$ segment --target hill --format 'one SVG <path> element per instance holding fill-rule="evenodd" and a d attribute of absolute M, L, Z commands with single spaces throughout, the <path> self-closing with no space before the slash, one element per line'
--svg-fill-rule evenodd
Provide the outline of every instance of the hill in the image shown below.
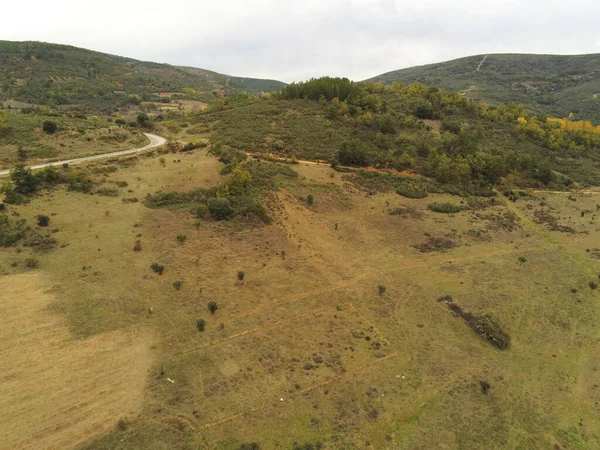
<path fill-rule="evenodd" d="M 177 118 L 165 130 L 174 138 L 208 132 L 212 141 L 237 151 L 260 153 L 272 153 L 289 158 L 323 160 L 348 166 L 386 168 L 392 171 L 412 171 L 435 180 L 443 185 L 476 190 L 493 185 L 528 187 L 552 186 L 562 188 L 574 183 L 600 185 L 599 164 L 600 128 L 592 126 L 589 122 L 577 122 L 536 117 L 518 106 L 489 107 L 470 100 L 461 95 L 418 84 L 383 86 L 373 83 L 355 84 L 346 79 L 323 78 L 304 83 L 292 84 L 267 98 L 241 98 L 215 102 L 205 111 L 190 116 L 188 128 L 178 128 L 183 120 Z M 406 181 L 395 180 L 395 188 L 405 188 Z"/>
<path fill-rule="evenodd" d="M 231 77 L 207 70 L 167 65 L 106 54 L 69 46 L 36 42 L 20 42 L 0 41 L 0 101 L 15 101 L 48 106 L 84 110 L 98 110 L 107 113 L 142 102 L 171 103 L 172 99 L 208 101 L 221 92 L 228 96 L 240 91 L 247 91 L 255 94 L 281 89 L 285 84 L 277 81 Z"/>
<path fill-rule="evenodd" d="M 0 303 L 3 307 L 0 363 L 0 438 L 4 448 L 147 449 L 300 450 L 367 449 L 480 448 L 599 449 L 600 355 L 598 344 L 600 241 L 597 213 L 600 190 L 564 193 L 527 191 L 520 199 L 464 197 L 428 192 L 428 198 L 408 198 L 384 187 L 386 178 L 420 183 L 422 177 L 374 168 L 355 172 L 325 164 L 275 164 L 215 143 L 210 149 L 166 148 L 132 156 L 35 172 L 17 171 L 3 187 L 27 197 L 21 205 L 6 204 L 0 214 Z M 162 123 L 190 141 L 212 136 L 255 152 L 272 150 L 360 158 L 364 152 L 338 153 L 337 135 L 361 138 L 366 148 L 363 164 L 388 155 L 393 163 L 397 147 L 377 150 L 369 141 L 386 124 L 386 136 L 395 136 L 403 155 L 424 132 L 434 136 L 437 120 L 400 122 L 401 113 L 435 93 L 413 87 L 361 95 L 348 82 L 339 84 L 338 95 L 352 92 L 347 103 L 309 99 L 313 86 L 295 88 L 271 100 L 227 99 L 204 112 Z M 443 94 L 448 109 L 434 108 L 436 114 L 480 121 L 484 129 L 513 140 L 514 124 L 477 117 L 464 96 Z M 251 112 L 257 116 L 239 135 L 227 134 L 227 123 Z M 526 134 L 519 141 L 524 156 L 551 153 Z M 480 142 L 466 161 L 487 161 Z M 488 150 L 501 156 L 502 144 Z M 253 138 L 251 125 L 261 125 Z M 358 107 L 370 109 L 357 116 Z"/>
<path fill-rule="evenodd" d="M 463 92 L 470 98 L 496 105 L 502 103 L 515 103 L 522 104 L 533 111 L 556 117 L 567 117 L 572 112 L 576 118 L 600 123 L 600 54 L 579 55 L 575 56 L 510 54 L 490 54 L 473 56 L 440 63 L 397 70 L 373 77 L 368 81 L 378 81 L 388 85 L 394 82 L 417 82 L 450 90 Z"/>

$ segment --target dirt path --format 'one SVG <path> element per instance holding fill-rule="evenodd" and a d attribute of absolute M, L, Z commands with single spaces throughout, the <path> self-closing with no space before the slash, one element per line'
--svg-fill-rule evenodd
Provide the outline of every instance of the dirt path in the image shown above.
<path fill-rule="evenodd" d="M 29 167 L 33 170 L 39 169 L 52 166 L 60 166 L 64 164 L 77 164 L 107 158 L 123 156 L 141 152 L 161 146 L 167 142 L 166 138 L 146 133 L 143 134 L 150 140 L 150 144 L 140 148 L 126 150 L 90 156 L 40 164 Z M 0 177 L 5 176 L 10 174 L 10 170 L 0 171 Z"/>
<path fill-rule="evenodd" d="M 479 64 L 476 70 L 476 72 L 480 72 L 480 70 L 483 65 L 487 59 L 489 55 L 485 55 Z"/>

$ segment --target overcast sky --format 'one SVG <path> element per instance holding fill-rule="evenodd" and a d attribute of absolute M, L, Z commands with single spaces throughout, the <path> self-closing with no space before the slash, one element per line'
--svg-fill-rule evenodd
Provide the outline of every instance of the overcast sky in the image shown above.
<path fill-rule="evenodd" d="M 199 67 L 233 75 L 278 79 L 287 82 L 325 75 L 342 76 L 360 80 L 396 69 L 477 54 L 506 52 L 575 54 L 600 52 L 600 0 L 346 0 L 211 0 L 106 0 L 95 2 L 80 0 L 23 0 L 6 2 L 1 7 L 0 40 L 36 40 L 67 44 L 144 60 Z"/>

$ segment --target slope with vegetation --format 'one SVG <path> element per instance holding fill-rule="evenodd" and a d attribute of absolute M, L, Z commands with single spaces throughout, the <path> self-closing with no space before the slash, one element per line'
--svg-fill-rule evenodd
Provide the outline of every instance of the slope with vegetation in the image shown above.
<path fill-rule="evenodd" d="M 51 106 L 69 105 L 71 109 L 76 106 L 81 109 L 110 113 L 120 108 L 138 105 L 142 102 L 170 103 L 172 94 L 179 99 L 207 101 L 220 93 L 230 95 L 240 91 L 260 92 L 280 89 L 284 84 L 277 81 L 233 78 L 203 69 L 188 68 L 148 62 L 96 52 L 69 46 L 36 42 L 20 42 L 0 41 L 0 101 L 14 101 Z M 170 96 L 159 95 L 166 91 Z"/>
<path fill-rule="evenodd" d="M 557 117 L 568 117 L 572 112 L 576 118 L 600 123 L 600 54 L 578 55 L 574 56 L 558 55 L 492 54 L 484 59 L 484 55 L 473 56 L 445 62 L 403 69 L 376 76 L 369 80 L 390 84 L 394 82 L 417 82 L 454 91 L 462 91 L 470 98 L 496 105 L 502 103 L 519 103 L 536 112 Z"/>
<path fill-rule="evenodd" d="M 439 185 L 470 192 L 489 190 L 490 186 L 563 188 L 574 184 L 600 184 L 598 173 L 600 137 L 599 129 L 588 123 L 548 119 L 530 114 L 521 106 L 489 106 L 476 103 L 461 95 L 416 83 L 406 85 L 399 83 L 389 86 L 371 83 L 356 84 L 346 79 L 322 78 L 287 86 L 282 91 L 259 99 L 251 96 L 215 102 L 207 111 L 190 116 L 191 127 L 186 133 L 209 132 L 212 140 L 236 150 L 263 153 L 275 153 L 289 158 L 318 159 L 329 161 L 334 165 L 363 167 L 368 166 L 399 171 L 410 171 L 434 179 Z M 402 183 L 418 183 L 410 180 Z"/>

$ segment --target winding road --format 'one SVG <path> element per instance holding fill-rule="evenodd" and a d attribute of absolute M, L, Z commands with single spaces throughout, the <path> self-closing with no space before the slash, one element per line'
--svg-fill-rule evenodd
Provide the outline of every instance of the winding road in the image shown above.
<path fill-rule="evenodd" d="M 95 155 L 84 157 L 66 160 L 57 161 L 30 166 L 31 170 L 39 169 L 51 166 L 60 166 L 64 164 L 73 164 L 97 160 L 101 159 L 121 156 L 138 153 L 144 151 L 161 146 L 168 141 L 164 138 L 156 135 L 145 133 L 144 134 L 150 141 L 150 143 L 144 147 Z M 0 171 L 0 176 L 5 176 L 10 174 L 10 169 Z"/>

